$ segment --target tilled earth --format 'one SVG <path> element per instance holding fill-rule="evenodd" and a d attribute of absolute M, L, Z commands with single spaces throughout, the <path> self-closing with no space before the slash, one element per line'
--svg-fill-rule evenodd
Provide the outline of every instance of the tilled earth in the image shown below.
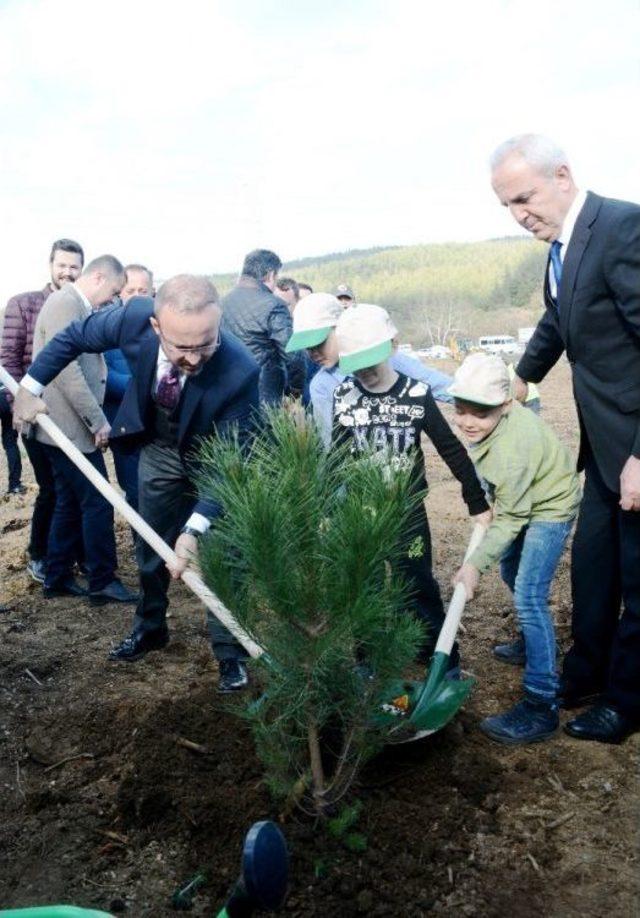
<path fill-rule="evenodd" d="M 46 600 L 23 571 L 34 488 L 26 460 L 27 496 L 0 502 L 2 581 L 0 600 L 11 600 L 14 610 L 0 617 L 0 907 L 65 902 L 148 918 L 173 914 L 169 900 L 174 889 L 202 869 L 208 880 L 194 899 L 193 916 L 214 915 L 236 876 L 243 835 L 252 821 L 281 815 L 267 792 L 247 729 L 216 699 L 215 666 L 206 643 L 201 608 L 181 584 L 173 587 L 170 647 L 132 666 L 108 664 L 106 653 L 130 628 L 131 609 L 111 605 L 96 610 L 83 601 Z M 434 912 L 447 916 L 602 916 L 622 918 L 638 914 L 639 734 L 617 748 L 574 741 L 563 734 L 543 745 L 508 750 L 490 742 L 477 729 L 478 720 L 511 704 L 518 697 L 519 671 L 493 660 L 491 645 L 514 634 L 509 594 L 493 573 L 465 614 L 461 641 L 465 668 L 479 681 L 459 719 L 431 739 L 386 751 L 365 769 L 358 793 L 364 804 L 359 828 L 368 838 L 365 853 L 349 853 L 306 817 L 289 814 L 283 825 L 292 853 L 291 888 L 285 911 L 292 916 L 363 915 L 417 918 Z M 427 505 L 435 542 L 435 568 L 444 589 L 459 562 L 469 530 L 457 487 L 430 446 L 427 457 L 431 490 Z M 561 363 L 542 386 L 544 416 L 575 451 L 577 438 L 568 366 Z M 568 644 L 570 605 L 567 556 L 555 584 L 553 607 L 562 647 Z M 117 524 L 122 578 L 136 583 L 130 536 L 125 524 Z M 184 747 L 184 739 L 205 747 L 205 754 Z"/>

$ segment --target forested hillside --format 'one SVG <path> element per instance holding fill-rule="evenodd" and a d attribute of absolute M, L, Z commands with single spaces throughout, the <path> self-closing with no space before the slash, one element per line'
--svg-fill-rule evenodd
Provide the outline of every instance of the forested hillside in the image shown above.
<path fill-rule="evenodd" d="M 285 265 L 281 273 L 309 283 L 316 290 L 330 290 L 342 281 L 354 288 L 358 301 L 378 303 L 392 312 L 405 337 L 417 345 L 430 343 L 434 330 L 449 325 L 461 336 L 487 333 L 514 332 L 517 327 L 535 322 L 540 311 L 541 284 L 547 248 L 530 239 L 510 237 L 474 243 L 450 243 L 351 251 L 295 261 Z M 234 275 L 222 275 L 214 278 L 222 292 L 228 290 L 235 280 Z"/>

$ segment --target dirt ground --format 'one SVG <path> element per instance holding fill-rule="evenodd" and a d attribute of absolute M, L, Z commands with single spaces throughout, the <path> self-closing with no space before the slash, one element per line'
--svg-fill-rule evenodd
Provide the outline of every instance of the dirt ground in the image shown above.
<path fill-rule="evenodd" d="M 193 916 L 215 915 L 237 873 L 243 835 L 253 821 L 280 815 L 266 791 L 247 729 L 222 707 L 215 693 L 215 666 L 207 646 L 201 610 L 182 585 L 173 586 L 170 646 L 134 665 L 108 664 L 106 653 L 130 628 L 131 608 L 111 605 L 97 610 L 81 600 L 46 600 L 23 570 L 34 489 L 29 463 L 25 460 L 26 497 L 0 501 L 2 561 L 1 599 L 15 608 L 0 619 L 0 907 L 64 902 L 147 918 L 171 915 L 170 893 L 202 868 L 208 880 L 195 898 Z M 509 595 L 494 573 L 465 613 L 461 642 L 465 669 L 479 679 L 462 715 L 439 735 L 412 745 L 389 749 L 366 768 L 358 792 L 365 805 L 359 828 L 368 838 L 365 853 L 348 853 L 307 818 L 293 815 L 283 825 L 292 855 L 291 887 L 285 913 L 294 916 L 363 915 L 417 918 L 424 915 L 627 918 L 638 913 L 639 733 L 617 748 L 577 742 L 562 734 L 546 744 L 508 750 L 490 742 L 477 729 L 478 720 L 511 704 L 518 697 L 519 671 L 493 660 L 491 645 L 514 634 Z M 436 454 L 429 450 L 429 512 L 435 543 L 435 568 L 444 589 L 460 559 L 469 529 L 456 483 L 450 482 Z M 568 367 L 561 363 L 541 386 L 545 418 L 574 450 L 578 443 Z M 568 557 L 563 558 L 552 601 L 562 648 L 568 646 L 570 609 Z M 130 536 L 125 524 L 117 524 L 122 577 L 135 584 Z M 176 736 L 207 746 L 209 755 L 197 754 L 178 744 Z M 1 465 L 0 482 L 6 488 L 6 465 Z"/>

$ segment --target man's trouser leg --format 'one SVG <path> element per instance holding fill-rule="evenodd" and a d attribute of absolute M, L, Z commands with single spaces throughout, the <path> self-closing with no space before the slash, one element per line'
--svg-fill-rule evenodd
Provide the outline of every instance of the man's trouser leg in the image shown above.
<path fill-rule="evenodd" d="M 564 659 L 562 679 L 565 691 L 577 694 L 600 692 L 606 687 L 613 640 L 620 612 L 622 593 L 620 558 L 620 538 L 618 520 L 618 497 L 606 487 L 591 454 L 587 458 L 585 485 L 572 549 L 571 572 L 573 605 L 572 622 L 572 646 Z"/>
<path fill-rule="evenodd" d="M 145 520 L 171 548 L 191 513 L 194 503 L 194 485 L 177 449 L 153 443 L 142 448 L 139 465 L 139 512 Z M 166 628 L 167 593 L 170 577 L 164 561 L 139 537 L 136 550 L 140 572 L 140 598 L 134 618 L 134 630 L 141 632 Z M 213 649 L 217 659 L 242 658 L 246 654 L 227 629 L 223 627 L 211 613 L 207 612 L 207 625 Z"/>
<path fill-rule="evenodd" d="M 619 534 L 623 610 L 613 637 L 607 686 L 603 699 L 610 703 L 640 725 L 640 511 L 624 511 L 617 507 Z"/>
<path fill-rule="evenodd" d="M 76 556 L 69 558 L 69 552 L 72 542 L 70 533 L 62 533 L 62 527 L 71 525 L 70 516 L 71 512 L 69 494 L 72 494 L 80 515 L 79 521 L 90 592 L 100 590 L 114 579 L 117 565 L 113 508 L 77 466 L 57 447 L 47 446 L 56 478 L 56 486 L 60 485 L 49 546 L 48 559 L 47 586 L 50 578 L 49 568 L 52 563 L 56 567 L 56 541 L 65 545 L 65 564 L 74 563 Z M 106 480 L 106 469 L 103 456 L 99 450 L 83 455 Z M 58 508 L 60 494 L 64 495 L 64 505 L 60 513 Z M 54 556 L 52 561 L 52 544 Z"/>
<path fill-rule="evenodd" d="M 118 484 L 125 494 L 128 503 L 134 510 L 138 511 L 138 474 L 139 450 L 132 451 L 124 450 L 116 443 L 112 443 L 111 447 Z"/>
<path fill-rule="evenodd" d="M 18 487 L 21 483 L 22 466 L 18 443 L 18 436 L 16 432 L 13 428 L 13 419 L 12 412 L 9 406 L 4 393 L 0 393 L 0 416 L 2 444 L 7 458 L 8 470 L 8 490 Z"/>
<path fill-rule="evenodd" d="M 80 507 L 73 489 L 63 470 L 61 462 L 59 468 L 54 454 L 61 452 L 58 448 L 47 444 L 39 444 L 48 462 L 55 485 L 55 498 L 54 509 L 49 528 L 48 544 L 46 554 L 47 562 L 45 588 L 61 586 L 72 577 L 73 568 L 82 538 L 82 517 Z"/>
<path fill-rule="evenodd" d="M 41 561 L 46 560 L 49 535 L 56 502 L 56 495 L 53 471 L 50 459 L 43 444 L 31 437 L 23 437 L 23 443 L 32 466 L 38 487 L 38 493 L 34 503 L 31 526 L 30 539 L 28 549 L 30 557 L 34 560 Z"/>

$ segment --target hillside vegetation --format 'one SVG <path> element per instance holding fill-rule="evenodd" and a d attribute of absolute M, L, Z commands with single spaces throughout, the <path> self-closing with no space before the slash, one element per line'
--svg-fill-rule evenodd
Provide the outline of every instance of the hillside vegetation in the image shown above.
<path fill-rule="evenodd" d="M 509 237 L 473 243 L 450 243 L 357 250 L 304 259 L 286 264 L 281 273 L 311 284 L 315 291 L 332 290 L 339 282 L 346 282 L 353 288 L 359 301 L 381 304 L 391 311 L 405 338 L 418 345 L 431 343 L 433 331 L 449 325 L 462 337 L 493 333 L 514 333 L 519 326 L 535 324 L 541 309 L 541 283 L 547 251 L 545 246 L 526 238 Z M 235 275 L 218 275 L 213 278 L 222 293 L 235 283 Z"/>

